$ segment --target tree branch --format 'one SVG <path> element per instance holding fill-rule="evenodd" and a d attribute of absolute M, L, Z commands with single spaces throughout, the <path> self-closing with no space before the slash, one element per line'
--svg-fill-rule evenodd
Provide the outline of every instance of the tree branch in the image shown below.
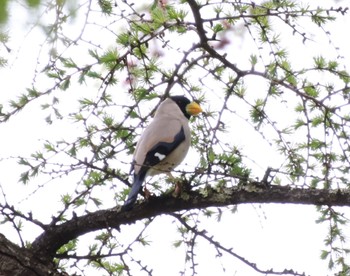
<path fill-rule="evenodd" d="M 220 190 L 216 190 L 209 187 L 204 190 L 191 191 L 185 194 L 180 198 L 174 198 L 169 194 L 158 197 L 151 197 L 147 202 L 143 202 L 135 205 L 134 209 L 128 212 L 121 212 L 119 207 L 99 211 L 79 217 L 74 217 L 70 220 L 59 225 L 54 225 L 47 228 L 32 244 L 32 248 L 36 254 L 48 257 L 52 257 L 59 248 L 71 240 L 89 232 L 110 227 L 119 229 L 120 225 L 131 224 L 143 219 L 188 209 L 199 209 L 211 207 L 222 207 L 233 205 L 251 203 L 279 203 L 320 205 L 337 206 L 350 206 L 350 190 L 335 190 L 294 188 L 287 186 L 266 186 L 265 184 L 256 182 L 256 183 L 230 188 L 220 188 Z"/>
<path fill-rule="evenodd" d="M 215 240 L 214 237 L 210 237 L 208 236 L 206 231 L 204 230 L 199 230 L 195 227 L 190 226 L 186 221 L 186 220 L 181 217 L 181 215 L 176 215 L 172 216 L 174 217 L 184 226 L 189 230 L 194 233 L 198 236 L 202 237 L 205 240 L 210 244 L 214 245 L 217 250 L 220 250 L 230 255 L 231 255 L 250 267 L 259 273 L 267 275 L 283 275 L 288 274 L 298 276 L 305 276 L 304 272 L 303 274 L 297 272 L 290 269 L 285 269 L 282 271 L 275 271 L 271 269 L 266 270 L 260 269 L 256 263 L 251 262 L 243 257 L 234 252 L 232 248 L 228 248 L 224 247 L 221 243 Z"/>
<path fill-rule="evenodd" d="M 189 0 L 187 1 L 192 11 L 193 16 L 195 21 L 195 24 L 197 29 L 197 33 L 200 39 L 200 41 L 202 48 L 208 52 L 212 58 L 217 59 L 221 62 L 226 66 L 231 69 L 236 73 L 238 77 L 242 77 L 243 73 L 237 66 L 226 59 L 225 55 L 221 55 L 208 44 L 209 39 L 206 35 L 206 32 L 204 28 L 204 22 L 203 18 L 200 13 L 200 8 L 202 7 L 197 4 L 196 0 Z"/>
<path fill-rule="evenodd" d="M 29 249 L 20 247 L 8 240 L 4 235 L 0 234 L 0 275 L 6 276 L 19 275 L 33 276 L 44 275 L 50 275 L 55 276 L 64 275 L 56 271 L 53 260 L 41 259 L 37 256 Z"/>

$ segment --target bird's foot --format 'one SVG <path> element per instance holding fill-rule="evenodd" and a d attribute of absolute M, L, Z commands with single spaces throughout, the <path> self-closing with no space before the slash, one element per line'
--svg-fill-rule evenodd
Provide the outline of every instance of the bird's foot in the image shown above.
<path fill-rule="evenodd" d="M 172 194 L 175 198 L 179 197 L 181 195 L 182 191 L 182 182 L 180 181 L 176 181 L 174 190 Z"/>
<path fill-rule="evenodd" d="M 143 191 L 144 193 L 144 197 L 147 201 L 151 196 L 151 193 L 145 186 Z"/>

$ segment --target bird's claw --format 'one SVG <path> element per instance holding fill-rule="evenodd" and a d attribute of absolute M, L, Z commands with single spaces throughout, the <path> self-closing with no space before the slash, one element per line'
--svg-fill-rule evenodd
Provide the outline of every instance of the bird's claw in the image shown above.
<path fill-rule="evenodd" d="M 144 190 L 143 193 L 144 191 L 144 196 L 147 201 L 151 196 L 151 192 L 145 187 L 144 186 Z"/>
<path fill-rule="evenodd" d="M 182 192 L 182 182 L 180 181 L 176 181 L 175 186 L 174 193 L 173 191 L 173 196 L 177 198 L 178 197 L 179 197 Z"/>

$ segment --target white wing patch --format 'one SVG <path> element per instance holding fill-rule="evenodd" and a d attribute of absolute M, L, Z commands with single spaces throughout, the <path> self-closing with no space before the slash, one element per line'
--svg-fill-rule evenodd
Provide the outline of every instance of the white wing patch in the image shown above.
<path fill-rule="evenodd" d="M 162 160 L 167 156 L 165 155 L 157 152 L 153 155 L 156 157 L 161 161 Z"/>

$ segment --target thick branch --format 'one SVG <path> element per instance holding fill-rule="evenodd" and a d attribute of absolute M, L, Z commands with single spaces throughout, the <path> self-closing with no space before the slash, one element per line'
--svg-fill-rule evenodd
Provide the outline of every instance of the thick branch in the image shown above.
<path fill-rule="evenodd" d="M 314 189 L 292 188 L 288 186 L 272 186 L 263 188 L 258 185 L 247 185 L 249 186 L 226 188 L 216 190 L 209 188 L 204 191 L 192 191 L 188 193 L 180 198 L 175 198 L 169 195 L 152 198 L 148 201 L 136 205 L 133 210 L 126 212 L 121 212 L 119 207 L 95 212 L 79 217 L 75 217 L 68 221 L 59 225 L 51 226 L 40 236 L 33 242 L 32 247 L 36 254 L 42 254 L 46 256 L 54 256 L 55 252 L 63 245 L 71 240 L 89 232 L 110 227 L 118 229 L 121 225 L 130 224 L 142 219 L 175 212 L 188 209 L 198 209 L 210 207 L 222 207 L 232 205 L 248 203 L 278 203 L 301 204 L 338 206 L 350 206 L 350 190 L 332 190 Z"/>
<path fill-rule="evenodd" d="M 23 275 L 27 276 L 50 275 L 54 276 L 63 275 L 56 271 L 54 264 L 50 259 L 49 261 L 40 259 L 29 249 L 21 248 L 10 241 L 4 236 L 0 233 L 0 275 L 5 276 L 19 276 Z"/>

